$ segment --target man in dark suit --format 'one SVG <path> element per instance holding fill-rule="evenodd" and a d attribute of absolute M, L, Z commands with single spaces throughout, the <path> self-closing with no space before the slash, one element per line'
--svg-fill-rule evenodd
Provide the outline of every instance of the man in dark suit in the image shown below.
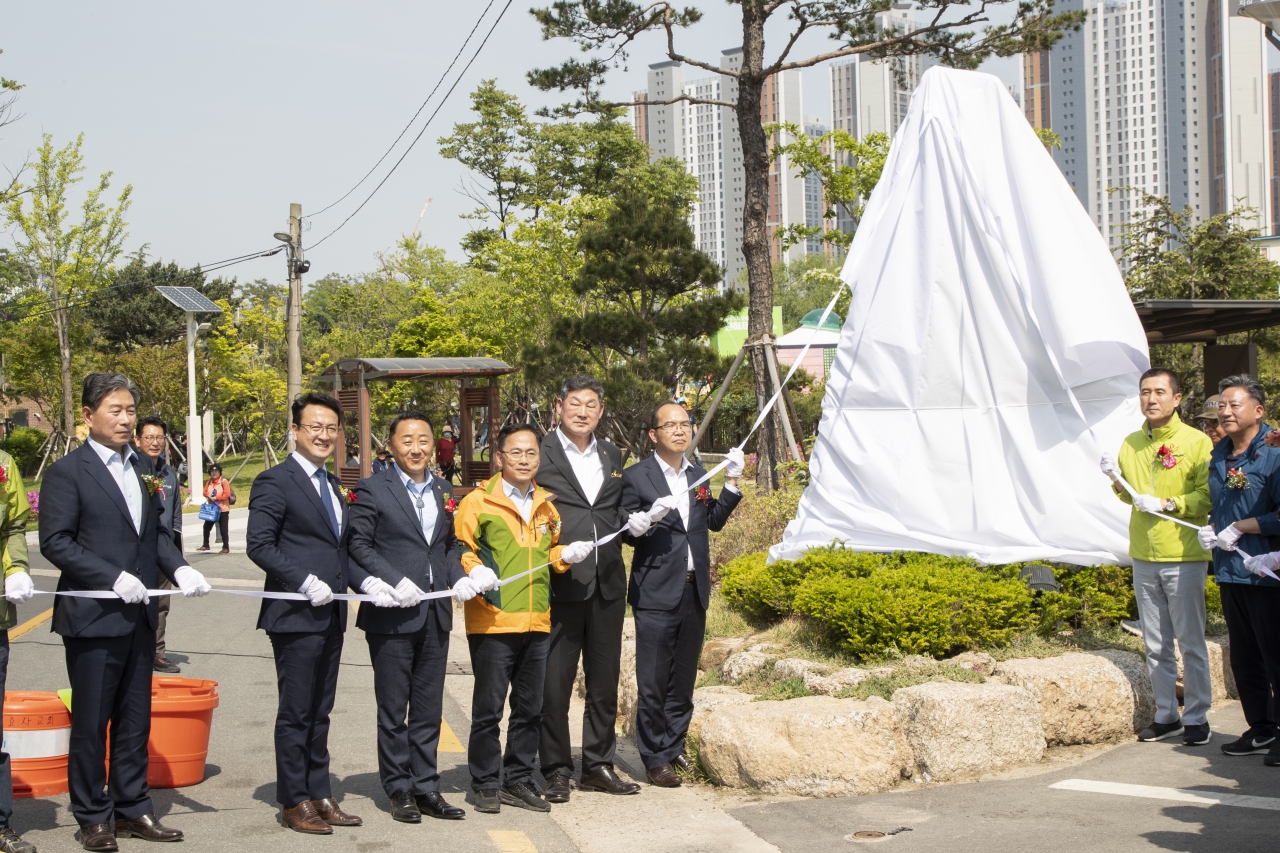
<path fill-rule="evenodd" d="M 551 574 L 550 643 L 546 668 L 540 748 L 541 771 L 547 782 L 546 799 L 552 803 L 568 802 L 574 766 L 570 738 L 569 705 L 581 657 L 586 681 L 586 705 L 583 723 L 581 790 L 623 794 L 639 793 L 640 785 L 618 778 L 613 766 L 616 743 L 617 694 L 625 610 L 626 574 L 621 552 L 622 540 L 617 537 L 562 574 Z M 562 526 L 561 541 L 596 541 L 629 522 L 621 510 L 622 462 L 620 449 L 593 434 L 603 414 L 603 385 L 591 376 L 577 375 L 564 381 L 555 406 L 559 426 L 543 438 L 538 484 L 555 495 Z M 640 536 L 650 527 L 647 514 L 638 511 L 630 530 Z"/>
<path fill-rule="evenodd" d="M 636 624 L 637 718 L 637 743 L 650 783 L 666 788 L 681 785 L 675 769 L 688 769 L 683 743 L 693 711 L 692 697 L 703 640 L 711 584 L 708 531 L 721 531 L 741 497 L 736 485 L 744 467 L 741 450 L 730 451 L 723 492 L 715 499 L 705 485 L 692 492 L 690 487 L 707 472 L 684 458 L 692 438 L 692 420 L 680 404 L 665 403 L 654 411 L 648 436 L 655 445 L 655 454 L 624 471 L 622 505 L 629 513 L 655 507 L 667 509 L 666 514 L 651 513 L 655 523 L 645 536 L 629 537 L 635 548 L 628 596 Z"/>
<path fill-rule="evenodd" d="M 391 800 L 390 815 L 399 822 L 419 823 L 422 813 L 441 819 L 463 819 L 465 810 L 448 804 L 441 795 L 437 761 L 450 630 L 453 622 L 452 598 L 423 599 L 426 593 L 450 589 L 465 576 L 453 527 L 452 486 L 428 471 L 434 448 L 434 435 L 425 415 L 408 411 L 392 421 L 389 444 L 394 463 L 357 484 L 351 511 L 350 555 L 361 570 L 391 587 L 399 608 L 360 608 L 357 625 L 366 632 L 374 674 L 380 782 Z M 457 590 L 460 601 L 475 595 L 465 583 Z"/>
<path fill-rule="evenodd" d="M 90 434 L 86 443 L 51 466 L 42 480 L 39 526 L 41 554 L 60 570 L 58 592 L 111 591 L 116 597 L 56 596 L 51 629 L 62 636 L 74 703 L 68 764 L 71 810 L 80 826 L 80 842 L 87 851 L 116 851 L 116 837 L 137 837 L 157 841 L 180 841 L 182 832 L 164 827 L 155 817 L 147 783 L 152 664 L 158 619 L 157 602 L 147 594 L 158 587 L 162 572 L 187 596 L 202 596 L 211 590 L 201 574 L 187 565 L 170 532 L 161 528 L 162 501 L 151 461 L 131 448 L 139 393 L 127 376 L 98 372 L 85 377 L 82 389 L 82 416 Z M 111 729 L 112 757 L 109 779 L 104 768 L 108 724 Z"/>
<path fill-rule="evenodd" d="M 263 599 L 257 627 L 268 632 L 276 664 L 279 701 L 275 727 L 277 798 L 282 808 L 281 823 L 302 833 L 332 834 L 332 826 L 360 826 L 361 818 L 343 812 L 332 796 L 329 775 L 328 731 L 335 695 L 347 610 L 345 601 L 334 602 L 333 593 L 372 580 L 348 561 L 348 498 L 338 479 L 323 467 L 336 448 L 341 414 L 339 403 L 327 394 L 307 393 L 292 402 L 291 414 L 297 449 L 282 463 L 259 473 L 252 486 L 246 539 L 248 557 L 266 572 L 265 592 L 303 593 L 307 600 Z M 382 596 L 381 604 L 395 604 L 388 591 L 370 582 L 365 591 Z"/>
<path fill-rule="evenodd" d="M 152 461 L 155 475 L 162 480 L 162 488 L 157 494 L 163 505 L 160 522 L 161 530 L 170 531 L 178 551 L 182 553 L 182 513 L 178 474 L 165 460 L 167 426 L 163 420 L 155 415 L 139 419 L 136 429 L 136 441 L 138 449 Z M 158 607 L 159 618 L 156 634 L 156 646 L 153 665 L 154 672 L 173 674 L 180 672 L 180 667 L 165 658 L 167 619 L 170 607 L 170 595 L 160 599 Z M 160 589 L 172 588 L 167 579 L 162 579 Z"/>

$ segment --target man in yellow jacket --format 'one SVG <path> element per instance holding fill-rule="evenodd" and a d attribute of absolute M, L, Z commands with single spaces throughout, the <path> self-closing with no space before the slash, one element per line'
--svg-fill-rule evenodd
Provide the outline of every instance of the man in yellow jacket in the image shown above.
<path fill-rule="evenodd" d="M 3 615 L 0 619 L 0 697 L 5 689 L 9 658 L 8 630 L 16 624 L 16 604 L 24 603 L 34 597 L 35 589 L 30 577 L 25 530 L 30 513 L 30 507 L 21 476 L 11 456 L 0 450 L 0 566 L 3 570 L 5 603 L 0 606 Z M 0 750 L 0 853 L 36 853 L 35 845 L 21 838 L 9 825 L 13 810 L 10 756 Z M 0 728 L 0 740 L 4 734 Z"/>
<path fill-rule="evenodd" d="M 455 595 L 465 601 L 465 621 L 473 667 L 474 683 L 468 757 L 477 812 L 499 813 L 502 803 L 545 813 L 551 805 L 538 794 L 532 778 L 540 741 L 544 682 L 550 630 L 548 570 L 563 572 L 592 553 L 595 542 L 585 541 L 559 545 L 560 518 L 550 494 L 533 483 L 541 459 L 538 435 L 530 424 L 514 424 L 501 428 L 496 445 L 503 471 L 471 491 L 457 507 L 453 528 L 462 548 L 461 562 L 468 575 L 454 586 Z M 511 709 L 504 757 L 499 729 L 509 688 Z"/>
<path fill-rule="evenodd" d="M 1185 745 L 1202 745 L 1212 737 L 1206 716 L 1211 703 L 1211 685 L 1205 636 L 1205 585 L 1209 555 L 1198 543 L 1196 530 L 1159 517 L 1155 513 L 1176 517 L 1199 526 L 1206 524 L 1210 503 L 1208 477 L 1212 444 L 1203 432 L 1181 422 L 1176 410 L 1182 399 L 1179 378 L 1168 368 L 1154 367 L 1140 377 L 1140 404 L 1146 417 L 1143 428 L 1127 437 L 1116 457 L 1103 455 L 1102 470 L 1115 480 L 1121 474 L 1138 494 L 1135 500 L 1115 481 L 1113 488 L 1122 501 L 1132 504 L 1129 553 L 1133 560 L 1133 583 L 1157 710 L 1153 724 L 1138 734 L 1141 741 L 1157 741 L 1182 734 Z M 1176 637 L 1184 663 L 1184 711 L 1180 721 L 1176 693 L 1177 668 L 1174 643 Z"/>

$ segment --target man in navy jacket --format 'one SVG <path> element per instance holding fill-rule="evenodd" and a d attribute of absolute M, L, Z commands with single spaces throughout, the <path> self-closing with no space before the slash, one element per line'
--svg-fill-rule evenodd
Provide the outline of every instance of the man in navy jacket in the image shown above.
<path fill-rule="evenodd" d="M 389 445 L 395 463 L 357 483 L 351 511 L 350 553 L 354 563 L 379 583 L 367 582 L 366 592 L 385 584 L 400 606 L 395 608 L 361 607 L 356 625 L 366 632 L 374 674 L 380 780 L 391 801 L 391 816 L 400 822 L 420 823 L 422 812 L 439 819 L 463 819 L 465 810 L 449 804 L 441 796 L 437 760 L 449 639 L 453 618 L 452 597 L 423 600 L 429 592 L 449 590 L 465 576 L 453 527 L 452 485 L 428 471 L 435 445 L 431 426 L 423 414 L 408 411 L 391 422 Z M 460 600 L 475 596 L 468 583 L 460 586 L 457 594 Z"/>
<path fill-rule="evenodd" d="M 303 593 L 305 600 L 263 599 L 257 626 L 269 635 L 276 664 L 279 700 L 275 729 L 277 799 L 282 808 L 281 821 L 287 827 L 303 833 L 332 834 L 332 826 L 360 826 L 361 818 L 343 812 L 332 796 L 329 774 L 328 736 L 347 614 L 346 601 L 334 601 L 333 592 L 357 587 L 366 576 L 348 562 L 348 499 L 337 478 L 323 467 L 337 445 L 341 412 L 338 402 L 327 394 L 307 393 L 293 401 L 291 413 L 297 448 L 284 462 L 260 473 L 252 485 L 246 540 L 248 557 L 266 572 L 265 592 Z"/>
<path fill-rule="evenodd" d="M 708 531 L 721 531 L 741 497 L 736 485 L 743 468 L 742 451 L 731 450 L 724 491 L 715 499 L 705 485 L 690 489 L 707 472 L 684 457 L 692 438 L 692 422 L 682 405 L 667 402 L 654 411 L 648 436 L 657 448 L 654 455 L 624 470 L 621 507 L 628 514 L 661 506 L 668 511 L 663 515 L 651 513 L 655 523 L 644 536 L 627 537 L 635 547 L 628 596 L 636 622 L 637 743 L 650 783 L 666 788 L 681 785 L 675 769 L 685 769 L 684 740 L 693 711 L 692 697 L 703 640 L 711 584 Z"/>
<path fill-rule="evenodd" d="M 52 630 L 62 636 L 74 703 L 68 762 L 68 777 L 72 812 L 80 826 L 80 842 L 87 851 L 116 851 L 118 836 L 160 841 L 180 841 L 182 832 L 164 827 L 155 816 L 147 782 L 152 666 L 158 620 L 157 599 L 147 593 L 158 588 L 162 572 L 187 596 L 201 596 L 211 591 L 201 574 L 187 565 L 170 532 L 160 524 L 163 505 L 152 463 L 131 447 L 140 394 L 130 380 L 121 374 L 96 373 L 86 376 L 82 388 L 82 417 L 90 433 L 86 443 L 52 465 L 42 480 L 39 528 L 41 554 L 60 570 L 58 592 L 112 592 L 114 597 L 56 596 L 53 607 Z M 109 778 L 104 768 L 108 724 L 113 746 Z"/>

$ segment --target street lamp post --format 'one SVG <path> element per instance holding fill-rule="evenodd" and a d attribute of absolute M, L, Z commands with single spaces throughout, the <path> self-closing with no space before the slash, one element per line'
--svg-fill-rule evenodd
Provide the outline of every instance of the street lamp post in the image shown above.
<path fill-rule="evenodd" d="M 203 437 L 202 420 L 198 413 L 196 386 L 195 345 L 197 337 L 209 328 L 209 324 L 198 324 L 195 315 L 199 313 L 220 313 L 222 309 L 197 290 L 190 287 L 156 286 L 155 290 L 185 313 L 187 332 L 187 361 L 189 410 L 187 420 L 187 456 L 188 482 L 190 486 L 189 505 L 197 505 L 202 502 L 203 470 Z"/>

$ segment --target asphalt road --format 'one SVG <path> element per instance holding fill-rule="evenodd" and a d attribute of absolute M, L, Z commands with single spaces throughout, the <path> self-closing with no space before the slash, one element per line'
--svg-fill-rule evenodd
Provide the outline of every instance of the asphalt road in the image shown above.
<path fill-rule="evenodd" d="M 181 849 L 225 852 L 342 849 L 361 853 L 437 846 L 460 853 L 557 853 L 563 851 L 658 853 L 696 851 L 832 853 L 864 846 L 846 838 L 856 831 L 910 828 L 879 843 L 881 849 L 928 851 L 1259 851 L 1280 849 L 1280 769 L 1264 768 L 1260 758 L 1226 758 L 1217 746 L 1244 729 L 1237 702 L 1213 710 L 1214 743 L 1194 750 L 1171 744 L 1128 744 L 1070 762 L 1048 763 L 991 781 L 927 787 L 859 798 L 778 801 L 757 794 L 698 787 L 665 791 L 646 786 L 640 796 L 624 798 L 580 794 L 548 815 L 507 808 L 497 816 L 475 814 L 464 801 L 470 784 L 463 752 L 440 752 L 444 796 L 469 810 L 465 821 L 403 825 L 391 821 L 377 777 L 372 673 L 363 636 L 353 627 L 347 632 L 331 739 L 333 786 L 345 809 L 365 817 L 365 826 L 317 839 L 283 830 L 276 820 L 272 731 L 276 698 L 274 667 L 267 638 L 256 629 L 257 600 L 215 593 L 202 600 L 174 599 L 169 631 L 170 655 L 189 677 L 212 678 L 220 683 L 205 782 L 186 789 L 153 791 L 158 815 L 188 835 Z M 13 641 L 8 689 L 56 690 L 67 685 L 62 645 L 44 621 Z M 45 851 L 75 851 L 74 824 L 66 796 L 16 801 L 13 826 Z M 467 741 L 471 680 L 464 637 L 455 632 L 445 699 L 445 721 L 462 745 Z M 191 554 L 192 562 L 210 577 L 246 587 L 261 580 L 261 572 L 234 550 L 230 556 Z M 1185 790 L 1261 798 L 1241 805 L 1188 802 Z M 53 589 L 55 572 L 32 548 L 33 575 L 39 589 Z M 620 745 L 619 770 L 635 777 L 643 772 L 632 743 Z M 41 597 L 19 608 L 20 625 L 48 610 L 49 598 Z M 145 841 L 121 841 L 122 850 L 141 850 Z"/>

